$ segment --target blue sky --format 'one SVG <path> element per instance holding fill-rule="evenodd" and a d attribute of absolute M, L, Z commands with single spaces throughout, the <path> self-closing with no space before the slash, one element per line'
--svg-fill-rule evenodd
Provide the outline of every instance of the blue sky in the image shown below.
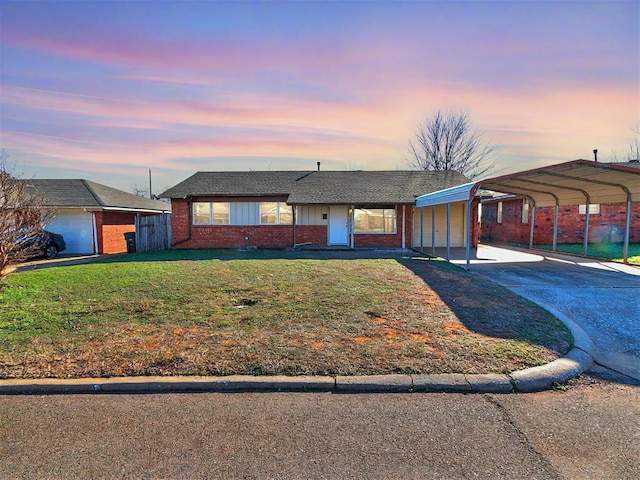
<path fill-rule="evenodd" d="M 156 191 L 175 184 L 197 170 L 312 169 L 319 160 L 325 169 L 405 169 L 409 142 L 419 124 L 438 110 L 464 112 L 497 148 L 498 172 L 505 173 L 578 158 L 592 158 L 592 148 L 598 148 L 603 161 L 626 152 L 640 116 L 640 5 L 638 1 L 560 2 L 549 1 L 507 2 L 223 2 L 181 1 L 77 2 L 4 0 L 0 5 L 0 144 L 26 175 L 41 178 L 86 178 L 129 191 L 136 185 L 146 187 L 147 169 L 152 168 Z"/>

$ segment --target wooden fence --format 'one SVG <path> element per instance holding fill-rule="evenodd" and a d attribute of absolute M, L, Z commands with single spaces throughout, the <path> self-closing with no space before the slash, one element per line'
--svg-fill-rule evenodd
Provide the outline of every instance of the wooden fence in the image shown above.
<path fill-rule="evenodd" d="M 144 252 L 168 250 L 171 246 L 171 214 L 164 214 L 150 215 L 146 216 L 136 215 L 135 219 L 136 247 L 136 252 Z"/>

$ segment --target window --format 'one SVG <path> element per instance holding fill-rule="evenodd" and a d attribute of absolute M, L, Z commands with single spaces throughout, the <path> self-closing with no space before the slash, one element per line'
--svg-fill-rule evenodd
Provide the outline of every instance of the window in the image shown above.
<path fill-rule="evenodd" d="M 267 225 L 291 225 L 293 222 L 293 212 L 292 207 L 283 202 L 260 202 L 260 223 Z"/>
<path fill-rule="evenodd" d="M 497 223 L 500 224 L 503 222 L 503 204 L 501 201 L 497 203 Z"/>
<path fill-rule="evenodd" d="M 385 207 L 383 208 L 356 208 L 354 211 L 354 231 L 358 233 L 396 233 L 396 211 L 394 207 Z"/>
<path fill-rule="evenodd" d="M 530 206 L 528 200 L 524 199 L 523 198 L 522 210 L 522 214 L 521 223 L 525 224 L 529 222 L 529 216 Z"/>
<path fill-rule="evenodd" d="M 600 204 L 589 204 L 589 214 L 600 214 Z M 579 214 L 581 215 L 585 215 L 586 213 L 586 204 L 582 204 L 580 205 L 579 206 Z"/>
<path fill-rule="evenodd" d="M 193 202 L 193 225 L 227 225 L 230 223 L 229 212 L 229 202 Z"/>

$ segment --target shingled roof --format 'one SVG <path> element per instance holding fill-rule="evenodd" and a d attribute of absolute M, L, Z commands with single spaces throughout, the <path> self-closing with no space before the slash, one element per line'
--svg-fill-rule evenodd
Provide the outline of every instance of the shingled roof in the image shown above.
<path fill-rule="evenodd" d="M 169 204 L 137 196 L 130 193 L 87 180 L 81 179 L 30 179 L 26 181 L 29 187 L 33 187 L 45 197 L 47 206 L 58 208 L 84 208 L 99 209 L 104 208 L 159 212 L 172 210 Z"/>
<path fill-rule="evenodd" d="M 261 196 L 288 195 L 287 204 L 376 204 L 413 203 L 417 196 L 469 182 L 464 175 L 451 171 L 441 172 L 407 171 L 393 171 L 302 171 L 228 172 L 199 172 L 163 193 L 161 197 L 172 198 L 185 198 L 191 196 Z"/>

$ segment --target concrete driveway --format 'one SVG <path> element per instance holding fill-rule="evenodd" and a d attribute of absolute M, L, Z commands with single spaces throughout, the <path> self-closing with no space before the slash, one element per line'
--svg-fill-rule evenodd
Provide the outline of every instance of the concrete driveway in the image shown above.
<path fill-rule="evenodd" d="M 640 380 L 640 267 L 616 263 L 539 251 L 481 245 L 472 259 L 470 269 L 472 274 L 483 276 L 538 304 L 551 312 L 564 321 L 574 322 L 588 335 L 594 344 L 593 355 L 597 363 Z M 464 265 L 464 249 L 452 249 L 452 263 Z M 437 250 L 436 254 L 443 255 L 443 251 Z"/>

